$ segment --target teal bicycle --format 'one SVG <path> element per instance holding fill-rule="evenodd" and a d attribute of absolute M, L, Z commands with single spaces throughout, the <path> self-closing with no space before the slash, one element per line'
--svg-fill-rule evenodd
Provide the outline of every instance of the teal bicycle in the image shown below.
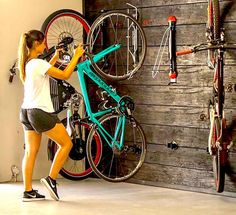
<path fill-rule="evenodd" d="M 121 48 L 121 44 L 111 45 L 111 46 L 100 52 L 92 56 L 87 53 L 88 58 L 77 65 L 77 72 L 83 97 L 77 93 L 72 97 L 68 117 L 63 122 L 70 131 L 73 143 L 73 147 L 71 151 L 67 162 L 61 171 L 62 175 L 70 179 L 75 180 L 83 179 L 88 176 L 93 172 L 99 177 L 111 182 L 120 182 L 128 179 L 138 172 L 142 165 L 145 159 L 147 149 L 145 135 L 140 125 L 134 118 L 133 113 L 135 105 L 133 99 L 128 96 L 121 96 L 110 86 L 105 83 L 90 67 L 93 66 L 109 54 Z M 113 101 L 112 107 L 106 108 L 97 112 L 92 111 L 85 80 L 86 75 L 106 93 Z M 78 110 L 83 100 L 86 108 L 87 117 L 81 119 Z M 51 147 L 52 159 L 56 152 L 56 145 L 55 143 Z M 83 166 L 77 164 L 83 161 Z"/>
<path fill-rule="evenodd" d="M 63 177 L 72 180 L 81 180 L 95 173 L 100 177 L 108 181 L 117 182 L 126 180 L 133 176 L 141 167 L 144 161 L 146 154 L 146 142 L 144 133 L 141 127 L 134 117 L 133 113 L 135 106 L 133 99 L 128 96 L 119 96 L 115 89 L 104 82 L 103 79 L 114 81 L 119 81 L 132 78 L 143 64 L 146 52 L 146 40 L 144 32 L 142 28 L 136 19 L 128 14 L 115 11 L 111 11 L 104 13 L 95 20 L 90 29 L 85 19 L 76 12 L 70 10 L 54 12 L 47 20 L 43 26 L 47 41 L 48 48 L 64 41 L 70 42 L 67 50 L 63 56 L 70 60 L 73 53 L 73 45 L 80 43 L 87 43 L 87 57 L 82 58 L 82 62 L 78 63 L 77 70 L 81 90 L 82 94 L 78 93 L 67 82 L 59 80 L 55 80 L 51 87 L 52 98 L 55 110 L 61 111 L 68 108 L 67 117 L 61 121 L 66 127 L 72 139 L 73 145 L 68 158 L 60 172 Z M 97 111 L 91 106 L 91 102 L 89 97 L 85 79 L 88 78 L 98 86 L 101 91 L 101 98 L 102 102 Z M 48 149 L 50 161 L 52 160 L 57 150 L 57 144 L 49 139 Z M 82 110 L 85 104 L 85 115 Z M 64 58 L 58 63 L 63 64 Z M 93 94 L 92 101 L 94 101 L 95 94 Z"/>

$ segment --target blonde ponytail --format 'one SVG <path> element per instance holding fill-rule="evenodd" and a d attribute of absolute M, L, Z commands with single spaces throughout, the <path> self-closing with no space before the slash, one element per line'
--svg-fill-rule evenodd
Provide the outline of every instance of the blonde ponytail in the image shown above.
<path fill-rule="evenodd" d="M 25 75 L 26 77 L 25 71 L 25 67 L 28 56 L 28 51 L 27 44 L 26 40 L 27 34 L 22 34 L 22 35 L 20 39 L 18 50 L 18 66 L 20 77 L 21 80 L 24 85 L 25 79 Z"/>
<path fill-rule="evenodd" d="M 20 75 L 20 78 L 23 84 L 24 84 L 26 78 L 25 67 L 27 61 L 29 56 L 29 53 L 30 51 L 33 47 L 34 42 L 37 41 L 41 43 L 43 42 L 45 38 L 44 34 L 40 31 L 36 30 L 32 30 L 27 33 L 22 34 L 19 45 L 18 50 L 18 67 Z"/>

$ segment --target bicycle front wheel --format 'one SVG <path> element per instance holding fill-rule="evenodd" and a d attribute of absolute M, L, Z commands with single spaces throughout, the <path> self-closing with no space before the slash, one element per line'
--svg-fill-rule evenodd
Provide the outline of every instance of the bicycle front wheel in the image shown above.
<path fill-rule="evenodd" d="M 213 146 L 212 150 L 213 152 L 213 171 L 215 182 L 216 191 L 219 192 L 219 193 L 224 191 L 225 177 L 225 172 L 226 168 L 224 160 L 225 158 L 224 153 L 226 153 L 225 151 L 220 148 L 220 146 L 217 146 L 217 141 L 220 136 L 220 132 L 221 128 L 220 121 L 217 117 L 214 121 L 213 134 L 212 139 L 213 143 L 212 147 Z"/>
<path fill-rule="evenodd" d="M 81 123 L 81 125 L 82 137 L 81 137 L 74 135 L 71 136 L 73 146 L 70 152 L 68 157 L 59 173 L 65 178 L 71 180 L 81 180 L 86 178 L 90 176 L 93 171 L 88 162 L 86 150 L 86 143 L 87 139 L 90 129 L 90 125 L 85 123 Z M 101 140 L 97 132 L 95 132 L 91 140 L 93 147 L 91 151 L 91 155 L 94 165 L 98 165 L 100 161 L 102 152 L 102 145 Z M 49 139 L 48 144 L 48 148 L 50 156 L 49 157 L 52 162 L 58 150 L 58 146 L 53 140 Z M 67 120 L 66 118 L 62 120 L 62 122 L 66 127 L 66 122 Z"/>
<path fill-rule="evenodd" d="M 42 32 L 44 32 L 46 41 L 46 45 L 47 49 L 49 49 L 54 46 L 61 42 L 64 38 L 69 37 L 73 39 L 73 42 L 68 46 L 68 50 L 65 52 L 63 54 L 58 61 L 56 65 L 59 66 L 65 67 L 69 62 L 73 55 L 74 47 L 74 45 L 78 45 L 80 43 L 85 43 L 87 39 L 87 36 L 90 30 L 90 26 L 89 25 L 83 16 L 83 15 L 76 11 L 69 9 L 64 9 L 56 11 L 47 17 L 43 24 L 41 28 Z"/>
<path fill-rule="evenodd" d="M 92 151 L 94 143 L 93 144 L 94 135 L 99 132 L 96 126 L 90 131 L 87 144 L 87 154 L 88 160 L 93 170 L 97 175 L 99 177 L 111 182 L 119 182 L 124 181 L 130 178 L 135 174 L 136 174 L 141 167 L 144 161 L 146 154 L 147 147 L 144 133 L 141 127 L 138 122 L 134 118 L 131 122 L 126 118 L 126 122 L 124 138 L 124 144 L 122 148 L 118 150 L 118 147 L 114 146 L 113 147 L 109 146 L 104 138 L 102 138 L 103 144 L 103 150 L 100 163 L 97 166 L 92 157 Z M 120 116 L 122 116 L 118 114 L 107 114 L 99 120 L 102 125 L 111 136 L 114 137 L 116 126 Z M 118 136 L 117 141 L 122 136 L 121 132 Z"/>
<path fill-rule="evenodd" d="M 139 23 L 131 16 L 127 14 L 115 11 L 112 11 L 105 13 L 98 17 L 91 26 L 91 30 L 88 37 L 89 51 L 90 53 L 95 54 L 112 45 L 117 44 L 122 44 L 120 49 L 105 56 L 103 60 L 93 65 L 96 72 L 106 79 L 114 81 L 124 80 L 133 76 L 143 64 L 146 52 L 146 40 L 144 32 Z"/>

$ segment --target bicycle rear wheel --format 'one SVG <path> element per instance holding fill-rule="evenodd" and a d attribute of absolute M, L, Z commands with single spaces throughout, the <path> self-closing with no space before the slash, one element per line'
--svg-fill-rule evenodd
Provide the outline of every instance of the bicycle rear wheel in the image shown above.
<path fill-rule="evenodd" d="M 221 150 L 223 149 L 216 145 L 218 144 L 216 143 L 221 134 L 221 123 L 218 117 L 214 121 L 213 135 L 212 139 L 213 143 L 213 149 L 212 147 L 213 155 L 213 171 L 215 182 L 216 191 L 219 192 L 219 193 L 224 191 L 225 177 L 226 166 L 225 159 L 225 150 Z"/>
<path fill-rule="evenodd" d="M 86 154 L 86 145 L 87 137 L 89 133 L 90 129 L 90 125 L 85 123 L 81 123 L 81 129 L 83 134 L 83 138 L 76 136 L 76 137 L 72 135 L 71 137 L 73 145 L 73 146 L 65 163 L 59 173 L 65 178 L 71 180 L 81 180 L 86 178 L 90 176 L 93 171 L 88 162 L 88 160 Z M 100 162 L 102 151 L 102 145 L 101 140 L 96 131 L 91 141 L 93 146 L 91 150 L 91 156 L 95 166 Z M 49 139 L 48 143 L 48 147 L 49 157 L 52 162 L 58 149 L 57 145 L 53 140 Z M 62 123 L 66 126 L 67 119 L 66 118 L 62 120 Z"/>
<path fill-rule="evenodd" d="M 208 13 L 207 28 L 208 42 L 212 44 L 216 44 L 220 39 L 220 11 L 219 0 L 208 0 Z M 208 50 L 208 67 L 212 69 L 215 67 L 216 58 L 217 52 L 216 54 L 216 50 Z"/>
<path fill-rule="evenodd" d="M 130 178 L 135 174 L 136 174 L 141 167 L 144 161 L 146 154 L 147 147 L 144 133 L 141 127 L 136 120 L 130 121 L 127 119 L 126 123 L 124 141 L 124 145 L 120 151 L 115 145 L 112 149 L 102 137 L 103 145 L 103 151 L 99 165 L 97 165 L 92 158 L 92 149 L 94 144 L 93 140 L 95 135 L 98 131 L 96 126 L 90 131 L 87 144 L 87 154 L 88 160 L 93 170 L 99 177 L 111 182 L 119 182 L 124 181 Z M 120 114 L 107 114 L 99 120 L 106 130 L 111 136 L 114 136 L 115 130 Z"/>
<path fill-rule="evenodd" d="M 40 31 L 44 32 L 46 41 L 46 45 L 47 49 L 49 49 L 54 46 L 55 46 L 60 42 L 66 37 L 69 37 L 73 39 L 73 41 L 68 47 L 68 51 L 64 52 L 60 59 L 57 63 L 56 66 L 60 66 L 63 68 L 68 64 L 73 55 L 74 45 L 78 45 L 80 43 L 85 43 L 87 39 L 87 36 L 90 30 L 90 26 L 89 25 L 83 16 L 83 15 L 76 11 L 69 9 L 64 9 L 56 11 L 47 17 L 43 24 Z"/>
<path fill-rule="evenodd" d="M 115 81 L 124 80 L 132 77 L 143 64 L 146 52 L 146 40 L 145 35 L 143 30 L 137 21 L 131 16 L 127 14 L 115 11 L 112 11 L 105 13 L 98 17 L 91 26 L 91 30 L 88 36 L 89 52 L 95 54 L 112 45 L 117 44 L 121 44 L 121 48 L 118 50 L 109 54 L 101 61 L 93 65 L 96 72 L 106 79 Z"/>

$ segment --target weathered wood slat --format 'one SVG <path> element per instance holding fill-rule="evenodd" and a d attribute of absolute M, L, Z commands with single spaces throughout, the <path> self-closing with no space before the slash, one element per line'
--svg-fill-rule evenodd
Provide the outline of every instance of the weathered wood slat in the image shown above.
<path fill-rule="evenodd" d="M 177 82 L 174 86 L 182 86 L 203 87 L 210 87 L 212 86 L 213 78 L 213 70 L 211 70 L 206 66 L 177 66 L 178 70 L 178 78 Z M 162 85 L 167 86 L 169 82 L 168 74 L 169 70 L 169 66 L 161 66 L 160 68 L 160 72 L 158 73 L 154 73 L 155 77 L 153 77 L 153 72 L 152 74 L 153 66 L 142 66 L 141 68 L 135 76 L 131 79 L 124 81 L 120 82 L 120 84 L 133 85 L 158 86 L 162 87 Z M 225 65 L 225 69 L 224 76 L 225 80 L 225 85 L 231 84 L 235 84 L 236 82 L 236 67 L 234 66 L 229 66 Z M 235 92 L 234 90 L 233 93 Z"/>
<path fill-rule="evenodd" d="M 212 169 L 212 161 L 211 156 L 207 153 L 206 149 L 186 148 L 181 148 L 181 147 L 175 150 L 167 148 L 166 146 L 158 145 L 152 145 L 150 144 L 148 148 L 147 158 L 146 156 L 145 162 L 155 164 L 160 164 L 169 166 L 173 166 L 191 169 L 206 170 L 211 171 Z"/>
<path fill-rule="evenodd" d="M 127 8 L 127 4 L 126 6 L 127 1 L 125 0 L 119 0 L 113 1 L 107 0 L 109 1 L 99 0 L 94 1 L 92 0 L 86 0 L 85 3 L 86 11 L 99 11 L 103 9 L 110 10 L 114 10 Z M 136 6 L 136 7 L 140 7 L 142 3 L 142 1 L 140 0 L 129 0 L 128 3 L 129 3 Z"/>
<path fill-rule="evenodd" d="M 120 87 L 118 87 L 118 92 L 122 95 L 128 95 L 132 97 L 137 104 L 163 105 L 185 106 L 194 107 L 208 107 L 209 101 L 212 97 L 212 87 L 200 87 L 202 88 L 197 87 L 175 86 L 174 85 L 170 86 L 153 86 L 145 87 L 147 86 L 130 85 L 132 86 L 127 85 L 123 85 Z M 231 102 L 236 100 L 236 93 L 226 93 L 225 100 L 225 108 L 233 108 L 236 106 Z M 142 95 L 139 93 L 142 92 Z"/>
<path fill-rule="evenodd" d="M 177 20 L 177 24 L 182 24 L 180 25 L 187 24 L 197 24 L 201 23 L 203 24 L 207 22 L 207 1 L 203 1 L 195 2 L 192 4 L 181 4 L 183 3 L 178 1 L 178 3 L 170 4 L 171 5 L 165 4 L 162 6 L 153 6 L 141 9 L 142 11 L 142 19 L 143 19 L 142 23 L 146 23 L 146 26 L 151 26 L 166 25 L 167 19 L 170 16 L 176 16 Z M 236 20 L 236 16 L 234 12 L 236 7 L 234 4 L 233 6 L 229 11 L 225 18 L 225 22 L 235 21 Z M 230 1 L 223 1 L 225 2 L 220 2 L 221 10 L 221 14 L 223 13 L 224 9 L 229 2 Z M 148 22 L 143 22 L 148 19 Z M 147 4 L 148 6 L 148 1 Z"/>
<path fill-rule="evenodd" d="M 208 189 L 214 187 L 213 174 L 211 171 L 207 171 L 192 169 L 162 165 L 145 163 L 139 172 L 133 177 L 141 180 L 159 182 L 169 184 L 177 184 L 185 186 L 203 187 Z"/>
<path fill-rule="evenodd" d="M 186 86 L 201 87 L 212 86 L 213 74 L 213 72 L 206 66 L 198 66 L 200 67 L 192 66 L 177 66 L 178 72 L 178 79 L 176 85 Z M 145 85 L 147 86 L 152 85 L 159 86 L 161 87 L 162 85 L 167 86 L 169 83 L 168 72 L 169 74 L 169 67 L 167 66 L 160 66 L 159 71 L 161 72 L 157 72 L 157 68 L 156 68 L 154 73 L 152 72 L 153 70 L 153 66 L 147 66 L 143 65 L 136 75 L 131 79 L 122 82 L 119 84 L 127 84 L 134 85 L 132 84 L 141 85 Z M 235 68 L 231 66 L 230 71 L 231 71 Z M 229 77 L 230 81 L 233 77 Z M 228 74 L 228 71 L 226 71 L 226 74 Z"/>
<path fill-rule="evenodd" d="M 158 144 L 167 146 L 167 144 L 173 141 L 174 141 L 181 147 L 205 149 L 207 148 L 207 144 L 209 129 L 193 128 L 184 127 L 176 126 L 158 125 L 154 125 L 142 124 L 143 129 L 145 134 L 147 138 L 147 142 L 150 144 Z"/>
<path fill-rule="evenodd" d="M 145 20 L 149 20 L 149 22 L 147 26 L 152 26 L 165 25 L 167 24 L 167 20 L 169 16 L 176 16 L 177 18 L 177 23 L 180 24 L 195 24 L 206 23 L 207 17 L 207 12 L 206 3 L 201 3 L 197 4 L 191 4 L 177 5 L 173 5 L 162 7 L 158 7 L 142 8 L 142 19 Z"/>
<path fill-rule="evenodd" d="M 199 128 L 209 128 L 209 124 L 207 119 L 203 118 L 202 120 L 202 115 L 207 115 L 207 107 L 203 107 L 175 106 L 164 106 L 144 105 L 138 105 L 137 107 L 136 105 L 136 110 L 134 113 L 136 117 L 139 121 L 140 123 L 151 124 L 163 125 L 176 126 L 186 127 Z M 235 109 L 226 109 L 224 114 L 228 117 L 226 118 L 232 119 L 233 112 L 235 112 Z"/>
<path fill-rule="evenodd" d="M 133 180 L 137 179 L 140 180 L 147 182 L 155 182 L 158 184 L 166 185 L 167 187 L 172 185 L 181 186 L 186 186 L 186 189 L 191 189 L 191 187 L 200 188 L 198 189 L 203 188 L 205 189 L 214 191 L 215 189 L 213 173 L 212 171 L 192 169 L 163 165 L 144 163 L 144 164 L 139 172 L 135 175 Z M 227 175 L 226 178 L 226 182 L 225 191 L 236 192 L 235 182 L 231 181 Z"/>
<path fill-rule="evenodd" d="M 192 106 L 198 106 L 203 104 L 207 104 L 213 90 L 209 87 L 202 88 L 174 86 L 161 86 L 163 87 L 156 86 L 152 86 L 148 87 L 144 86 L 140 86 L 134 85 L 136 86 L 122 86 L 120 90 L 121 94 L 127 94 L 134 98 L 137 104 L 141 104 L 162 105 L 166 105 L 183 106 L 187 105 Z M 139 94 L 142 92 L 143 96 Z"/>
<path fill-rule="evenodd" d="M 202 149 L 198 148 L 192 148 L 188 147 L 188 148 L 179 147 L 178 149 L 174 150 L 162 145 L 153 145 L 149 144 L 147 156 L 145 162 L 155 164 L 160 164 L 169 166 L 173 166 L 192 169 L 200 169 L 205 170 L 212 171 L 212 156 L 207 153 L 206 147 Z M 236 163 L 232 161 L 236 160 L 236 155 L 235 153 L 231 153 L 230 160 L 231 161 L 232 169 L 236 173 L 234 169 L 235 167 L 236 169 Z"/>
<path fill-rule="evenodd" d="M 194 4 L 205 3 L 207 6 L 207 1 L 201 0 L 178 0 L 180 1 L 172 0 L 157 0 L 159 1 L 151 0 L 143 0 L 143 4 L 142 6 L 150 7 L 157 6 L 166 7 L 170 5 L 178 5 L 185 4 L 183 5 L 190 4 Z M 221 0 L 221 4 L 224 3 L 224 4 L 230 1 L 228 0 Z"/>
<path fill-rule="evenodd" d="M 206 28 L 205 24 L 201 24 L 197 25 L 182 25 L 176 26 L 176 39 L 179 46 L 181 45 L 185 45 L 185 46 L 194 44 L 198 44 L 201 42 L 205 42 L 206 40 L 205 34 Z M 147 40 L 148 46 L 160 46 L 161 40 L 168 26 L 158 26 L 154 27 L 145 27 L 144 29 Z M 198 30 L 198 34 L 196 34 L 196 30 Z M 168 35 L 169 34 L 165 35 L 168 36 Z"/>
<path fill-rule="evenodd" d="M 142 127 L 146 135 L 148 144 L 155 144 L 165 146 L 173 141 L 177 143 L 179 147 L 189 148 L 202 149 L 204 154 L 205 153 L 207 149 L 208 141 L 209 130 L 208 128 L 204 129 L 198 128 L 184 127 L 172 125 L 173 126 L 163 125 L 153 125 L 143 124 L 142 122 Z M 235 156 L 234 154 L 233 158 L 230 158 L 231 162 L 233 162 L 233 166 L 236 166 L 236 161 Z M 235 153 L 236 151 L 236 144 L 234 144 L 230 151 Z M 234 128 L 233 134 L 234 140 L 236 135 L 236 132 Z M 187 150 L 186 153 L 187 155 Z"/>

